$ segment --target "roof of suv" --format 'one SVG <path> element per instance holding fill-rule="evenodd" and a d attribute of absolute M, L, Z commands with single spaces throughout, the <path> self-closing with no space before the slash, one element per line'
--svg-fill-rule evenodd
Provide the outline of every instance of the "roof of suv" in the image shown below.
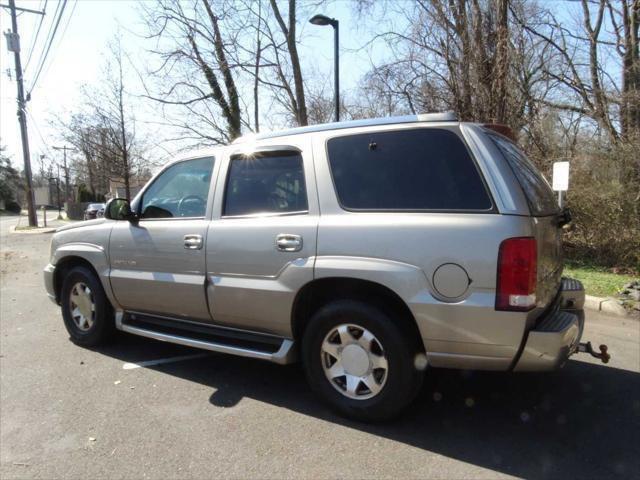
<path fill-rule="evenodd" d="M 232 144 L 237 144 L 246 142 L 292 135 L 332 130 L 372 126 L 397 124 L 404 123 L 431 122 L 458 122 L 457 116 L 452 112 L 442 112 L 440 113 L 431 113 L 391 117 L 347 121 L 322 124 L 288 129 L 272 132 L 245 135 L 233 141 Z"/>

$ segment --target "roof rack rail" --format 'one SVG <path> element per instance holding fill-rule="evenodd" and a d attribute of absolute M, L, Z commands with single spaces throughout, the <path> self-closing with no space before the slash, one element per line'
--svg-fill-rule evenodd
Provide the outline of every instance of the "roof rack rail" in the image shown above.
<path fill-rule="evenodd" d="M 381 118 L 367 119 L 330 123 L 287 129 L 279 131 L 245 135 L 236 139 L 231 143 L 236 144 L 252 141 L 278 137 L 331 130 L 384 125 L 407 123 L 432 122 L 456 122 L 459 120 L 454 112 L 441 112 L 439 113 L 429 113 Z"/>

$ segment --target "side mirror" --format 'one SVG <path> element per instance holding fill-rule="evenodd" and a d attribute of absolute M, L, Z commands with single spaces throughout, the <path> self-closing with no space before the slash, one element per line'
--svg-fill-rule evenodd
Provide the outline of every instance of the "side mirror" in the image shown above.
<path fill-rule="evenodd" d="M 108 201 L 105 206 L 104 217 L 108 219 L 118 220 L 136 221 L 136 216 L 131 210 L 129 202 L 125 199 L 121 198 L 115 198 Z"/>

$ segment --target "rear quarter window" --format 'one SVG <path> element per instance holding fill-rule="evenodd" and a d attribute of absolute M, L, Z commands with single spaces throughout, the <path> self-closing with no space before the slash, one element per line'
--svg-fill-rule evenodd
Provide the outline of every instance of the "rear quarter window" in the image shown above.
<path fill-rule="evenodd" d="M 523 190 L 532 215 L 535 216 L 548 216 L 558 213 L 559 207 L 552 189 L 548 182 L 541 173 L 518 147 L 510 140 L 505 137 L 488 131 L 487 134 L 501 152 L 507 161 Z"/>
<path fill-rule="evenodd" d="M 492 209 L 492 202 L 477 168 L 462 140 L 452 131 L 434 128 L 388 131 L 336 137 L 327 141 L 327 150 L 331 171 L 340 205 L 347 210 L 404 211 L 487 211 Z"/>

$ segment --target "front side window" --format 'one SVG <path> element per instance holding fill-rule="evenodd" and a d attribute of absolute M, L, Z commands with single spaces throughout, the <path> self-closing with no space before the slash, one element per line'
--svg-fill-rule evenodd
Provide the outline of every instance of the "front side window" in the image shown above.
<path fill-rule="evenodd" d="M 204 217 L 206 212 L 207 200 L 211 182 L 211 178 L 214 162 L 214 158 L 210 157 L 180 162 L 168 168 L 156 178 L 150 187 L 145 191 L 141 200 L 140 215 L 142 219 L 157 218 L 179 218 Z"/>
<path fill-rule="evenodd" d="M 452 131 L 435 128 L 375 132 L 331 138 L 327 144 L 329 161 L 338 199 L 343 207 L 350 210 L 407 211 L 441 210 L 486 211 L 492 209 L 492 203 L 479 173 L 462 140 Z"/>
<path fill-rule="evenodd" d="M 302 213 L 307 211 L 308 207 L 302 156 L 297 152 L 275 152 L 248 156 L 233 156 L 231 159 L 226 187 L 223 216 L 235 216 L 261 214 L 271 214 Z"/>

